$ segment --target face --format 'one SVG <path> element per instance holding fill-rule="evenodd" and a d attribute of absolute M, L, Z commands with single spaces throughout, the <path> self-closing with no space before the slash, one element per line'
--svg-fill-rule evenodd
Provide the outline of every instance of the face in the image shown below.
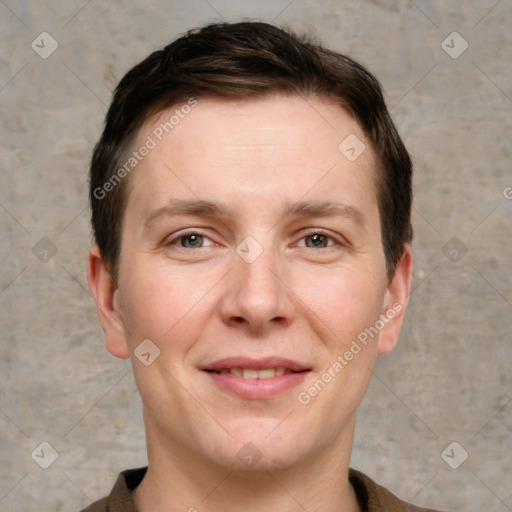
<path fill-rule="evenodd" d="M 274 469 L 328 454 L 335 457 L 350 450 L 355 414 L 368 384 L 377 354 L 389 351 L 397 341 L 410 285 L 410 250 L 407 246 L 393 281 L 388 281 L 382 243 L 373 155 L 361 128 L 342 108 L 324 99 L 271 96 L 256 100 L 230 101 L 203 99 L 160 140 L 153 134 L 177 107 L 151 118 L 141 130 L 134 147 L 141 147 L 150 136 L 157 144 L 139 163 L 130 178 L 123 228 L 117 290 L 113 285 L 96 250 L 92 250 L 89 278 L 98 301 L 108 349 L 118 357 L 131 357 L 142 401 L 149 444 L 223 467 L 241 468 L 251 455 L 259 468 Z M 338 149 L 347 136 L 355 136 L 367 147 L 354 161 Z"/>

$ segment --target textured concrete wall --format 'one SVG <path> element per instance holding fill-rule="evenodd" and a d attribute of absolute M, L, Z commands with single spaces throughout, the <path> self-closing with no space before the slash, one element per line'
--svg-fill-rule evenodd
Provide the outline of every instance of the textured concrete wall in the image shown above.
<path fill-rule="evenodd" d="M 109 491 L 118 471 L 146 463 L 141 409 L 128 362 L 115 359 L 105 351 L 94 303 L 86 286 L 85 267 L 90 238 L 86 177 L 91 148 L 98 136 L 114 84 L 129 67 L 188 28 L 219 19 L 234 20 L 249 16 L 285 24 L 299 30 L 314 30 L 325 43 L 362 61 L 382 80 L 394 116 L 415 161 L 415 267 L 412 300 L 399 348 L 379 360 L 373 381 L 360 411 L 352 463 L 407 500 L 453 510 L 512 510 L 512 343 L 512 239 L 511 235 L 512 191 L 511 147 L 512 123 L 512 2 L 491 0 L 466 2 L 416 1 L 212 0 L 136 1 L 132 2 L 4 0 L 0 2 L 0 113 L 2 118 L 0 212 L 1 241 L 0 300 L 1 336 L 0 355 L 0 511 L 74 511 Z"/>

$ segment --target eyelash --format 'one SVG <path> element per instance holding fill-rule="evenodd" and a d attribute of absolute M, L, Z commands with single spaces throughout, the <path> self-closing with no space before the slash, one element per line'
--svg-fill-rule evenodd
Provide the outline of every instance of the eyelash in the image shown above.
<path fill-rule="evenodd" d="M 320 249 L 326 249 L 330 247 L 334 247 L 336 245 L 346 246 L 348 244 L 343 240 L 339 239 L 321 229 L 316 229 L 306 233 L 302 235 L 300 239 L 301 241 L 308 237 L 315 235 L 321 235 L 327 237 L 329 240 L 334 242 L 334 243 L 325 247 L 321 247 Z M 216 244 L 205 233 L 200 230 L 192 230 L 187 232 L 183 232 L 172 238 L 167 242 L 165 244 L 166 247 L 171 247 L 182 240 L 192 235 L 198 235 L 208 239 L 212 242 L 212 246 Z M 177 248 L 181 249 L 188 250 L 193 250 L 193 248 L 179 247 Z M 300 246 L 310 249 L 315 249 L 310 247 Z M 200 247 L 195 250 L 204 248 Z"/>

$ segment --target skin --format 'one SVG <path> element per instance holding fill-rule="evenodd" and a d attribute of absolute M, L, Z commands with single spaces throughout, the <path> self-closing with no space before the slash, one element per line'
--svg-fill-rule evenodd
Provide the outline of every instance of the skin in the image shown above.
<path fill-rule="evenodd" d="M 391 282 L 387 278 L 375 184 L 374 157 L 362 130 L 347 112 L 327 99 L 274 96 L 257 99 L 230 101 L 204 98 L 138 165 L 130 177 L 117 284 L 112 281 L 97 246 L 90 251 L 88 279 L 97 303 L 107 349 L 118 358 L 130 357 L 143 406 L 150 469 L 133 496 L 140 511 L 228 510 L 333 511 L 361 510 L 347 477 L 357 409 L 366 391 L 377 355 L 389 352 L 397 343 L 409 295 L 412 265 L 411 248 L 407 245 Z M 299 386 L 270 399 L 243 399 L 219 388 L 201 368 L 216 360 L 231 356 L 265 357 L 270 355 L 291 358 L 312 369 Z M 306 390 L 350 347 L 353 340 L 397 303 L 403 308 L 307 405 L 297 401 L 298 392 Z M 284 215 L 286 206 L 302 202 L 339 202 L 352 207 L 343 214 Z M 197 199 L 220 203 L 225 209 L 220 215 L 161 213 L 178 201 Z M 366 144 L 366 150 L 352 163 L 337 148 L 349 134 L 354 134 Z M 144 339 L 150 339 L 162 353 L 150 366 L 144 366 L 132 353 Z M 250 235 L 263 247 L 263 253 L 249 264 L 236 253 L 237 246 Z M 146 121 L 134 146 L 138 148 L 175 107 Z M 238 451 L 250 441 L 262 455 L 250 468 L 238 456 Z M 193 233 L 207 238 L 184 237 Z"/>

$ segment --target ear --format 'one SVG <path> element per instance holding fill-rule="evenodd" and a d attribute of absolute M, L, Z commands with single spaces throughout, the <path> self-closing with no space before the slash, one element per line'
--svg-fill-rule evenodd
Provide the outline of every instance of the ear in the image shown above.
<path fill-rule="evenodd" d="M 404 250 L 395 270 L 395 274 L 389 283 L 386 291 L 383 305 L 382 318 L 387 322 L 380 334 L 378 348 L 378 355 L 389 353 L 397 344 L 402 327 L 406 309 L 409 301 L 412 275 L 412 252 L 410 244 L 405 244 Z"/>
<path fill-rule="evenodd" d="M 88 283 L 95 300 L 100 320 L 104 333 L 106 347 L 111 354 L 120 358 L 128 358 L 130 353 L 126 339 L 118 297 L 119 291 L 107 269 L 106 264 L 102 257 L 98 246 L 94 246 L 89 252 L 88 269 Z"/>

